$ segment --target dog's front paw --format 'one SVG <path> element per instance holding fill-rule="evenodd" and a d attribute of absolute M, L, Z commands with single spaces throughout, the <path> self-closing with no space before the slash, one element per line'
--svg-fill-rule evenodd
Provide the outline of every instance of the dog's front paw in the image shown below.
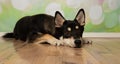
<path fill-rule="evenodd" d="M 64 45 L 63 41 L 61 40 L 57 40 L 56 43 L 57 46 Z"/>
<path fill-rule="evenodd" d="M 83 39 L 83 44 L 92 44 L 92 40 L 90 40 L 86 38 Z"/>
<path fill-rule="evenodd" d="M 60 40 L 54 39 L 56 40 L 49 40 L 48 43 L 51 43 L 49 44 L 54 45 L 58 46 L 63 45 L 63 42 Z"/>

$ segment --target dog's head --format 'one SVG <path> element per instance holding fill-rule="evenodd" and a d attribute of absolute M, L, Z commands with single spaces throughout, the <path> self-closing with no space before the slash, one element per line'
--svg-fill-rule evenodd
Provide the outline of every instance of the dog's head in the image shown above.
<path fill-rule="evenodd" d="M 83 40 L 81 40 L 84 29 L 85 21 L 85 14 L 84 9 L 80 9 L 77 14 L 74 20 L 66 20 L 59 11 L 56 11 L 55 15 L 55 19 L 56 27 L 58 27 L 62 29 L 61 32 L 62 32 L 62 36 L 61 37 L 64 41 L 65 45 L 68 45 L 72 47 L 77 47 L 77 48 L 81 47 L 81 43 L 82 45 L 81 41 Z"/>

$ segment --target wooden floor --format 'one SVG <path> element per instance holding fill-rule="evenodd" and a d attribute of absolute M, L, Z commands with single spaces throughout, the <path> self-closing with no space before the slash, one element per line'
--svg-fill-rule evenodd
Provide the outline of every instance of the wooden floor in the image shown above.
<path fill-rule="evenodd" d="M 53 46 L 46 44 L 38 44 L 40 45 L 34 44 L 28 44 L 26 45 L 21 42 L 16 41 L 12 40 L 14 41 L 6 41 L 1 38 L 0 39 L 0 64 L 120 64 L 120 38 L 89 38 L 93 41 L 92 45 L 87 45 L 87 44 L 82 48 L 72 48 L 64 46 L 56 47 L 58 46 Z"/>

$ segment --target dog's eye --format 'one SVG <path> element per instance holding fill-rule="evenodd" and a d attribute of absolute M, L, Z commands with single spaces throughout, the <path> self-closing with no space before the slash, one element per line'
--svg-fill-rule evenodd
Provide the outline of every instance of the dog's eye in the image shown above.
<path fill-rule="evenodd" d="M 69 31 L 71 31 L 71 28 L 69 27 L 66 29 Z"/>
<path fill-rule="evenodd" d="M 79 29 L 79 26 L 75 26 L 76 29 Z"/>

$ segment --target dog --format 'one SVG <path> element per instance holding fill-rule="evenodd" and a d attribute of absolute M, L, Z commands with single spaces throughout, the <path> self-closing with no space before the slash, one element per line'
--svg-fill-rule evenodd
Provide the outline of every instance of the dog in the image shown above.
<path fill-rule="evenodd" d="M 79 48 L 81 47 L 83 43 L 82 44 L 83 40 L 82 37 L 84 29 L 85 23 L 85 13 L 84 9 L 80 9 L 77 14 L 74 20 L 66 20 L 59 11 L 56 11 L 55 13 L 55 17 L 52 16 L 47 14 L 39 14 L 31 16 L 26 16 L 22 18 L 17 22 L 13 31 L 14 32 L 8 33 L 7 33 L 2 37 L 5 38 L 15 38 L 16 40 L 20 40 L 26 42 L 26 41 L 30 43 L 42 43 L 46 42 L 52 45 L 57 45 L 57 46 L 61 45 L 65 45 L 67 46 Z"/>

